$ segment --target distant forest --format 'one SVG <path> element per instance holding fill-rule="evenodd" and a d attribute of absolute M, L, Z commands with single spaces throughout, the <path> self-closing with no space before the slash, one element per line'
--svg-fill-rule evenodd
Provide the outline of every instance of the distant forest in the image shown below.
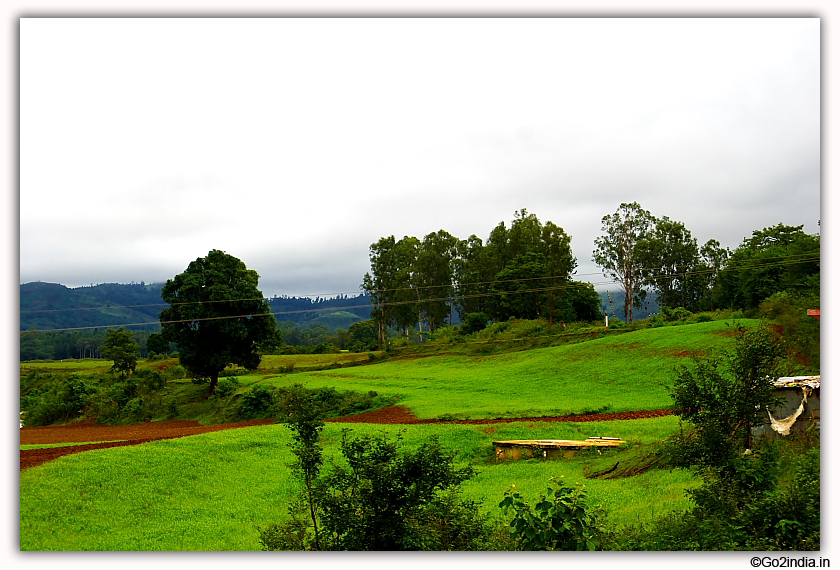
<path fill-rule="evenodd" d="M 733 252 L 711 239 L 701 247 L 681 221 L 655 217 L 634 203 L 621 205 L 615 214 L 602 217 L 603 236 L 596 239 L 593 259 L 616 286 L 608 292 L 596 292 L 592 284 L 573 280 L 577 261 L 570 248 L 571 237 L 550 221 L 543 223 L 523 208 L 508 227 L 502 221 L 492 230 L 486 242 L 474 235 L 463 241 L 441 229 L 422 238 L 385 236 L 370 246 L 371 271 L 363 277 L 362 294 L 353 297 L 342 295 L 331 299 L 281 296 L 268 299 L 287 347 L 321 347 L 329 350 L 366 345 L 385 346 L 385 338 L 395 334 L 409 340 L 417 330 L 426 335 L 441 327 L 469 321 L 468 329 L 499 321 L 542 318 L 550 322 L 592 322 L 604 316 L 633 323 L 661 312 L 742 311 L 744 315 L 757 315 L 761 310 L 777 318 L 787 310 L 800 319 L 807 309 L 820 308 L 820 236 L 803 233 L 802 227 L 779 224 L 752 232 Z M 135 332 L 143 354 L 147 335 L 159 329 L 159 314 L 167 305 L 161 297 L 162 284 L 102 284 L 72 289 L 59 284 L 37 282 L 20 285 L 21 360 L 98 356 L 98 340 L 107 328 L 125 326 Z"/>
<path fill-rule="evenodd" d="M 96 357 L 106 329 L 123 326 L 133 331 L 140 346 L 141 356 L 146 356 L 145 342 L 149 334 L 160 329 L 158 315 L 167 305 L 160 296 L 163 284 L 130 283 L 124 284 L 110 283 L 74 288 L 52 283 L 33 282 L 20 285 L 21 360 Z M 277 296 L 268 299 L 287 344 L 296 346 L 322 343 L 329 334 L 369 318 L 371 309 L 369 298 L 363 294 L 353 297 L 344 295 L 333 298 L 316 298 Z"/>

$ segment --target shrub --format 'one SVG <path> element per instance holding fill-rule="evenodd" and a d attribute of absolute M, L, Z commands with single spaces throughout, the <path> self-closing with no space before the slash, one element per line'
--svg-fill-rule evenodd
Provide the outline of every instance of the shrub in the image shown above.
<path fill-rule="evenodd" d="M 472 334 L 486 328 L 490 319 L 488 315 L 483 312 L 478 312 L 466 314 L 460 328 L 463 334 Z"/>
<path fill-rule="evenodd" d="M 519 550 L 595 550 L 601 547 L 605 541 L 606 531 L 600 524 L 605 512 L 599 508 L 592 509 L 587 503 L 587 496 L 582 486 L 570 487 L 554 476 L 548 489 L 548 495 L 543 495 L 533 507 L 518 493 L 509 488 L 499 506 L 506 513 L 512 509 L 514 513 L 514 517 L 509 524 L 511 534 Z"/>
<path fill-rule="evenodd" d="M 239 416 L 244 419 L 254 419 L 268 416 L 272 410 L 273 394 L 273 390 L 265 385 L 257 384 L 250 388 L 242 395 L 239 408 Z"/>
<path fill-rule="evenodd" d="M 227 397 L 240 387 L 240 383 L 237 378 L 229 376 L 220 379 L 216 388 L 216 395 L 221 398 Z"/>
<path fill-rule="evenodd" d="M 474 473 L 470 467 L 459 469 L 454 464 L 454 453 L 444 450 L 435 437 L 421 445 L 416 452 L 400 452 L 398 440 L 389 440 L 386 436 L 351 439 L 345 430 L 340 447 L 347 466 L 332 464 L 330 472 L 315 481 L 305 479 L 307 496 L 290 509 L 291 520 L 283 524 L 274 524 L 259 532 L 264 549 L 311 549 L 367 551 L 402 550 L 479 550 L 487 547 L 492 529 L 485 518 L 477 515 L 477 504 L 459 499 L 456 488 Z M 317 445 L 317 424 L 314 437 L 304 446 L 302 438 L 297 438 L 294 449 L 300 464 L 304 458 L 320 459 L 320 449 Z M 307 446 L 314 452 L 309 455 L 304 452 Z M 316 472 L 320 470 L 320 463 L 316 461 Z"/>

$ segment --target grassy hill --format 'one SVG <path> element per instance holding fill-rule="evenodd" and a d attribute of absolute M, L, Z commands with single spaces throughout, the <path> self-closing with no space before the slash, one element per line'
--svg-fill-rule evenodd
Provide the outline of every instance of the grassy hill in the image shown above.
<path fill-rule="evenodd" d="M 259 528 L 288 517 L 287 507 L 300 490 L 290 470 L 290 431 L 283 425 L 267 425 L 71 455 L 20 473 L 20 550 L 259 550 Z M 335 364 L 345 355 L 304 355 L 267 358 L 263 370 L 236 377 L 241 385 L 229 398 L 230 406 L 256 384 L 323 386 L 396 395 L 420 417 L 457 416 L 484 417 L 656 409 L 671 405 L 664 384 L 671 378 L 671 370 L 692 355 L 710 354 L 731 345 L 732 323 L 712 322 L 638 330 L 565 345 L 487 355 L 458 353 L 419 355 L 409 351 L 388 361 L 360 365 L 368 355 L 353 355 L 353 368 L 282 374 L 277 370 Z M 672 510 L 690 506 L 684 492 L 699 483 L 690 471 L 661 469 L 617 479 L 584 479 L 587 471 L 649 452 L 652 445 L 679 429 L 678 418 L 673 416 L 651 419 L 589 423 L 516 422 L 492 425 L 434 424 L 401 426 L 349 425 L 355 435 L 387 433 L 412 449 L 436 435 L 447 449 L 455 450 L 459 463 L 474 465 L 478 475 L 463 485 L 463 497 L 480 501 L 482 513 L 500 521 L 503 515 L 496 505 L 512 483 L 529 500 L 535 499 L 552 476 L 564 476 L 568 482 L 584 482 L 593 501 L 607 508 L 610 524 L 618 528 L 650 521 Z M 492 441 L 508 439 L 582 439 L 597 435 L 619 437 L 628 442 L 624 448 L 558 460 L 494 462 Z M 171 396 L 208 404 L 195 412 L 203 415 L 227 406 L 221 399 L 204 400 L 200 395 L 202 388 L 185 379 L 170 381 Z M 348 424 L 327 424 L 321 438 L 327 458 L 337 458 L 340 439 Z M 741 326 L 755 326 L 758 321 L 740 320 Z M 42 363 L 38 369 L 47 370 L 52 363 Z"/>
<path fill-rule="evenodd" d="M 375 391 L 383 394 L 400 396 L 401 402 L 421 418 L 449 417 L 464 418 L 518 417 L 649 410 L 668 407 L 671 401 L 664 384 L 674 368 L 691 356 L 713 353 L 729 345 L 734 327 L 724 320 L 697 324 L 645 329 L 573 344 L 486 356 L 439 355 L 422 358 L 403 358 L 367 366 L 277 376 L 265 381 L 274 384 L 300 383 L 309 388 L 332 386 L 340 390 Z M 741 325 L 754 326 L 758 321 L 740 320 Z"/>

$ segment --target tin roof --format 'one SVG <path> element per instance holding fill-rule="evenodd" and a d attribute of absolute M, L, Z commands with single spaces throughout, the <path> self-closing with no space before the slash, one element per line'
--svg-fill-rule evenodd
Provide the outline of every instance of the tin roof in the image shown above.
<path fill-rule="evenodd" d="M 814 376 L 801 376 L 781 377 L 774 381 L 774 387 L 779 388 L 794 388 L 807 387 L 813 389 L 820 388 L 820 375 Z"/>

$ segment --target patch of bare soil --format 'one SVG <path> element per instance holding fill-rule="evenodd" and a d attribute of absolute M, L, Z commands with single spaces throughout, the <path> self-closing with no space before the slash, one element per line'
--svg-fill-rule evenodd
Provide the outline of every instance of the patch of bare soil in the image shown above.
<path fill-rule="evenodd" d="M 418 419 L 408 408 L 400 406 L 393 406 L 379 410 L 326 420 L 330 422 L 349 423 L 404 424 L 424 424 L 435 423 L 476 425 L 530 421 L 535 422 L 583 422 L 625 420 L 645 418 L 660 417 L 673 414 L 671 409 L 665 409 L 645 411 L 571 415 L 516 418 L 461 420 Z"/>
<path fill-rule="evenodd" d="M 91 450 L 138 444 L 159 440 L 237 428 L 273 424 L 273 419 L 257 420 L 215 425 L 200 425 L 197 421 L 177 420 L 162 422 L 153 422 L 123 426 L 109 426 L 90 423 L 81 423 L 64 426 L 20 428 L 20 445 L 101 441 L 108 442 L 20 451 L 20 470 L 39 465 L 65 455 Z M 401 406 L 391 406 L 387 408 L 345 417 L 329 419 L 325 421 L 339 423 L 413 424 L 430 424 L 434 423 L 479 425 L 518 422 L 557 422 L 561 421 L 584 422 L 638 419 L 670 415 L 673 410 L 667 409 L 648 411 L 542 417 L 461 420 L 418 419 L 408 408 Z"/>
<path fill-rule="evenodd" d="M 250 421 L 213 425 L 201 425 L 196 421 L 178 420 L 121 426 L 109 426 L 90 423 L 81 423 L 62 426 L 20 428 L 20 445 L 100 441 L 108 442 L 63 447 L 20 450 L 20 470 L 47 462 L 65 455 L 90 450 L 137 444 L 229 429 L 271 424 L 274 420 L 264 419 Z"/>

